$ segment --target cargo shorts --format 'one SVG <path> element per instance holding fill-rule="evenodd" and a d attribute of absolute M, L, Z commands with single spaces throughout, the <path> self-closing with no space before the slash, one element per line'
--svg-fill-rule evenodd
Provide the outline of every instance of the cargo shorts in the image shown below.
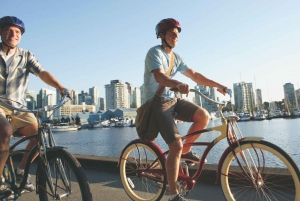
<path fill-rule="evenodd" d="M 37 120 L 33 113 L 20 112 L 19 114 L 13 114 L 15 113 L 11 110 L 5 107 L 0 104 L 0 115 L 1 115 L 5 116 L 3 117 L 10 116 L 11 119 L 10 122 L 12 129 L 12 133 L 13 133 L 20 128 L 21 128 L 28 125 L 33 124 L 37 124 Z"/>
<path fill-rule="evenodd" d="M 195 113 L 195 112 L 201 107 L 191 102 L 184 99 L 180 98 L 169 99 L 161 97 L 161 103 L 156 109 L 155 115 L 157 120 L 157 122 L 161 136 L 165 141 L 168 144 L 176 140 L 181 137 L 174 119 L 180 120 L 186 122 L 192 122 L 192 119 Z"/>

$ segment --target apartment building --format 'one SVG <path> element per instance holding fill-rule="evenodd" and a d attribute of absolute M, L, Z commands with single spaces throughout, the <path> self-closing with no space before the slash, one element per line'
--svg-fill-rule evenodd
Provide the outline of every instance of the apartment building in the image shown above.
<path fill-rule="evenodd" d="M 253 91 L 253 87 L 252 83 L 249 83 L 242 82 L 238 83 L 234 83 L 233 85 L 234 99 L 235 103 L 235 107 L 238 112 L 247 111 L 252 111 L 255 109 L 254 100 L 255 100 Z"/>
<path fill-rule="evenodd" d="M 122 84 L 121 80 L 111 80 L 110 84 L 105 85 L 106 104 L 107 109 L 127 108 L 129 108 L 130 102 L 130 97 L 128 91 L 128 84 Z"/>

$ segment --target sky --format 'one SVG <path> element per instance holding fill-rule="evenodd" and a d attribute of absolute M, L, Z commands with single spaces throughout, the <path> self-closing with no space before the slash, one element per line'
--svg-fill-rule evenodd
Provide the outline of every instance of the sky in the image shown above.
<path fill-rule="evenodd" d="M 241 82 L 252 83 L 255 89 L 261 89 L 263 101 L 279 101 L 283 99 L 283 84 L 288 83 L 293 83 L 296 90 L 300 88 L 299 72 L 300 62 L 300 0 L 289 1 L 267 0 L 263 1 L 249 0 L 216 1 L 196 0 L 183 1 L 165 0 L 122 0 L 92 0 L 88 1 L 70 0 L 54 0 L 50 1 L 30 0 L 1 1 L 0 17 L 9 15 L 18 17 L 25 23 L 26 31 L 19 46 L 32 52 L 47 71 L 51 72 L 66 88 L 88 92 L 89 88 L 96 87 L 100 89 L 100 97 L 105 97 L 105 90 L 104 85 L 109 84 L 111 80 L 120 80 L 124 83 L 128 82 L 135 87 L 140 87 L 143 83 L 144 62 L 147 51 L 152 47 L 161 43 L 160 39 L 156 39 L 155 26 L 163 18 L 173 18 L 179 21 L 182 28 L 177 46 L 173 50 L 184 58 L 188 66 L 207 77 L 232 89 L 234 83 Z M 37 93 L 42 88 L 47 88 L 46 84 L 31 74 L 29 88 Z M 196 84 L 179 73 L 173 78 L 189 84 L 192 89 Z"/>

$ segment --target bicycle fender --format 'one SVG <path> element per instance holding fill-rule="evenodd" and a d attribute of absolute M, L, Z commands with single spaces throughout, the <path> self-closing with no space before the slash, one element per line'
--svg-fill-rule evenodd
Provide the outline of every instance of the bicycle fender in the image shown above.
<path fill-rule="evenodd" d="M 223 153 L 219 160 L 217 170 L 216 182 L 214 183 L 218 183 L 220 179 L 221 173 L 221 167 L 222 169 L 221 164 L 222 166 L 224 159 L 225 161 L 225 157 L 233 150 L 231 149 L 235 149 L 238 145 L 238 143 L 236 142 L 232 144 L 232 147 L 228 146 L 224 152 Z M 260 141 L 264 138 L 260 137 L 245 137 L 247 138 L 243 138 L 239 140 L 239 143 L 241 143 L 245 141 L 253 141 L 255 142 Z"/>
<path fill-rule="evenodd" d="M 150 148 L 154 150 L 158 156 L 164 154 L 164 153 L 160 147 L 152 141 L 138 139 L 134 139 L 136 140 L 133 140 L 125 146 L 125 147 L 122 151 L 119 158 L 118 162 L 118 166 L 117 164 L 118 168 L 122 158 L 122 154 L 123 155 L 125 150 L 130 146 L 137 143 L 141 143 L 145 144 L 150 147 Z"/>

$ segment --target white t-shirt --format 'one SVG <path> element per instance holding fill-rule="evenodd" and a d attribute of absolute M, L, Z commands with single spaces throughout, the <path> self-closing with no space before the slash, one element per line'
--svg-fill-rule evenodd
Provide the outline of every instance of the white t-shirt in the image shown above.
<path fill-rule="evenodd" d="M 144 95 L 143 97 L 145 102 L 146 102 L 152 99 L 155 94 L 157 90 L 159 85 L 155 80 L 154 76 L 151 72 L 154 70 L 162 68 L 166 74 L 169 67 L 170 57 L 170 55 L 160 46 L 162 45 L 158 45 L 153 47 L 148 51 L 145 61 L 144 82 Z M 173 78 L 177 72 L 183 73 L 189 69 L 189 68 L 182 58 L 177 54 L 174 51 L 174 65 L 170 75 L 171 78 Z M 174 98 L 174 92 L 170 91 L 168 86 L 166 87 L 164 91 L 161 96 L 161 97 L 170 98 L 170 99 Z"/>

